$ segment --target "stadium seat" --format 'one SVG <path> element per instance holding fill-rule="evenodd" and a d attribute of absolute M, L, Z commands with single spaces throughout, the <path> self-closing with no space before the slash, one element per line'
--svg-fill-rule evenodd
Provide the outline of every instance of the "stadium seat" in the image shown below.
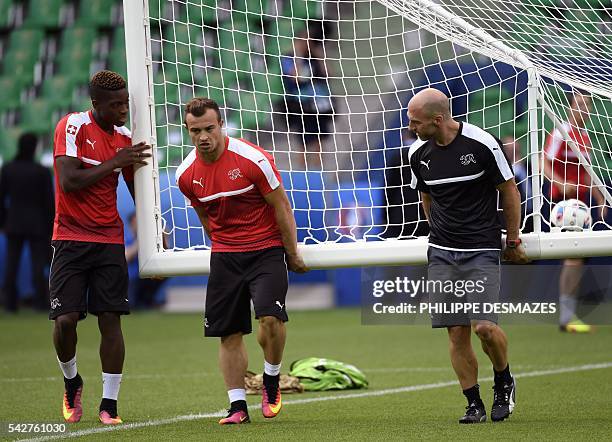
<path fill-rule="evenodd" d="M 259 15 L 265 14 L 268 9 L 268 0 L 234 0 L 233 5 L 234 10 Z"/>
<path fill-rule="evenodd" d="M 18 49 L 9 51 L 2 60 L 4 75 L 12 75 L 21 86 L 27 86 L 32 84 L 34 80 L 34 70 L 38 57 L 38 52 L 34 53 L 33 51 L 23 51 Z"/>
<path fill-rule="evenodd" d="M 12 24 L 12 18 L 13 0 L 0 0 L 0 29 L 9 28 Z"/>
<path fill-rule="evenodd" d="M 261 129 L 267 126 L 271 118 L 271 110 L 269 96 L 268 94 L 248 91 L 239 91 L 239 101 L 237 104 L 240 114 L 240 128 L 245 129 Z"/>
<path fill-rule="evenodd" d="M 79 7 L 77 22 L 80 25 L 99 27 L 109 27 L 113 25 L 113 15 L 115 11 L 115 7 L 119 5 L 118 0 L 81 0 Z"/>
<path fill-rule="evenodd" d="M 56 123 L 52 120 L 53 114 L 53 107 L 44 99 L 40 98 L 29 102 L 21 107 L 21 122 L 20 124 L 24 131 L 30 131 L 36 134 L 44 135 L 48 135 L 52 133 L 53 125 Z"/>
<path fill-rule="evenodd" d="M 0 113 L 18 108 L 20 104 L 21 85 L 15 76 L 5 76 L 0 78 Z"/>
<path fill-rule="evenodd" d="M 319 0 L 289 0 L 285 1 L 284 12 L 283 16 L 306 19 L 316 19 L 321 17 L 321 6 L 322 2 Z"/>
<path fill-rule="evenodd" d="M 78 27 L 72 27 L 64 30 L 62 34 L 61 41 L 62 50 L 69 50 L 83 46 L 91 47 L 97 36 L 96 30 L 89 27 L 80 26 Z"/>
<path fill-rule="evenodd" d="M 17 150 L 17 145 L 19 137 L 23 131 L 18 127 L 14 127 L 6 128 L 0 126 L 0 156 L 3 162 L 9 161 L 13 159 Z"/>
<path fill-rule="evenodd" d="M 206 24 L 210 25 L 216 23 L 217 19 L 217 8 L 213 5 L 201 4 L 197 4 L 193 1 L 189 1 L 186 6 L 181 11 L 180 17 L 182 22 L 201 26 Z"/>
<path fill-rule="evenodd" d="M 293 43 L 294 35 L 296 35 L 305 28 L 305 22 L 302 20 L 292 20 L 288 18 L 282 18 L 280 17 L 266 25 L 265 53 L 272 56 L 276 56 L 284 54 L 288 54 L 293 52 Z"/>
<path fill-rule="evenodd" d="M 28 3 L 27 12 L 27 16 L 24 22 L 25 26 L 37 28 L 58 28 L 62 23 L 62 11 L 64 4 L 64 0 L 30 0 Z"/>
<path fill-rule="evenodd" d="M 62 75 L 56 75 L 56 76 L 45 79 L 42 88 L 42 97 L 55 108 L 68 108 L 71 104 L 75 85 L 70 77 L 60 76 Z"/>
<path fill-rule="evenodd" d="M 66 50 L 61 51 L 58 58 L 59 62 L 59 73 L 66 76 L 70 76 L 76 82 L 85 83 L 89 80 L 90 74 L 90 68 L 92 56 L 92 50 L 84 46 L 79 48 L 74 48 L 70 51 Z"/>

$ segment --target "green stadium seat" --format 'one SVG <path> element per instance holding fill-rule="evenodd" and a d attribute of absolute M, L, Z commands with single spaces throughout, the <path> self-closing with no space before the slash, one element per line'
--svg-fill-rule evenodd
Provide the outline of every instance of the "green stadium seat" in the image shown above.
<path fill-rule="evenodd" d="M 31 48 L 35 46 L 38 53 L 38 48 L 42 42 L 44 37 L 44 31 L 37 29 L 21 28 L 15 30 L 10 33 L 9 42 L 9 47 L 12 49 L 24 49 Z"/>
<path fill-rule="evenodd" d="M 48 135 L 52 133 L 53 127 L 56 122 L 53 121 L 53 108 L 47 100 L 40 98 L 29 102 L 21 107 L 21 119 L 20 124 L 24 131 L 30 131 L 36 134 L 43 135 Z"/>
<path fill-rule="evenodd" d="M 514 101 L 512 95 L 504 88 L 494 86 L 474 92 L 469 96 L 468 101 L 469 111 L 467 121 L 480 127 L 488 131 L 497 137 L 500 138 L 506 135 L 514 135 L 514 126 L 515 116 Z"/>
<path fill-rule="evenodd" d="M 127 77 L 127 62 L 126 57 L 125 50 L 114 50 L 109 53 L 109 59 L 108 68 L 113 71 L 118 73 L 125 78 Z"/>
<path fill-rule="evenodd" d="M 241 90 L 239 93 L 239 101 L 237 104 L 237 108 L 240 113 L 240 127 L 243 129 L 260 129 L 266 127 L 270 120 L 271 110 L 270 102 L 268 94 L 246 91 Z"/>
<path fill-rule="evenodd" d="M 6 76 L 4 77 L 0 77 L 0 112 L 17 109 L 19 107 L 20 103 L 21 85 L 18 79 L 14 76 Z"/>
<path fill-rule="evenodd" d="M 293 44 L 294 36 L 299 34 L 305 27 L 305 21 L 301 20 L 294 20 L 287 18 L 280 18 L 280 17 L 268 24 L 265 32 L 266 36 L 265 43 L 265 52 L 267 55 L 276 56 L 293 52 Z"/>
<path fill-rule="evenodd" d="M 24 22 L 25 26 L 37 28 L 58 28 L 61 24 L 61 12 L 64 5 L 64 0 L 30 0 L 28 3 L 27 16 Z"/>
<path fill-rule="evenodd" d="M 217 20 L 217 12 L 214 4 L 202 4 L 206 2 L 197 2 L 193 0 L 190 0 L 182 11 L 180 18 L 185 23 L 193 24 L 198 26 L 215 24 Z"/>
<path fill-rule="evenodd" d="M 284 8 L 284 16 L 305 19 L 316 19 L 321 17 L 322 0 L 286 0 Z"/>
<path fill-rule="evenodd" d="M 75 85 L 71 78 L 59 75 L 52 77 L 44 80 L 42 88 L 42 97 L 48 101 L 54 108 L 68 108 L 71 104 Z"/>
<path fill-rule="evenodd" d="M 16 50 L 12 50 L 6 54 L 2 61 L 4 74 L 9 75 L 16 79 L 21 86 L 27 86 L 33 84 L 34 78 L 34 70 L 38 57 L 38 53 Z"/>
<path fill-rule="evenodd" d="M 237 82 L 242 78 L 247 78 L 250 72 L 250 55 L 251 51 L 248 33 L 243 31 L 244 28 L 236 28 L 232 30 L 229 23 L 225 23 L 227 27 L 220 27 L 218 30 L 219 52 L 219 65 L 223 72 L 224 80 L 226 87 L 231 84 Z"/>
<path fill-rule="evenodd" d="M 89 27 L 73 27 L 64 30 L 61 37 L 61 50 L 69 50 L 84 46 L 91 48 L 97 36 L 96 30 Z"/>
<path fill-rule="evenodd" d="M 61 51 L 58 59 L 63 61 L 59 65 L 59 73 L 66 76 L 70 76 L 76 82 L 83 83 L 88 82 L 90 75 L 90 67 L 92 56 L 91 51 L 85 48 L 81 48 L 70 51 Z"/>
<path fill-rule="evenodd" d="M 78 25 L 85 25 L 97 27 L 108 27 L 112 26 L 114 9 L 120 3 L 116 0 L 85 0 L 80 2 L 77 21 Z"/>
<path fill-rule="evenodd" d="M 88 110 L 92 108 L 91 98 L 87 95 L 80 95 L 82 96 L 78 96 L 73 100 L 70 111 L 75 112 L 82 112 Z"/>
<path fill-rule="evenodd" d="M 3 162 L 5 163 L 13 159 L 17 151 L 17 146 L 18 140 L 20 136 L 23 131 L 20 127 L 16 127 L 4 128 L 0 126 L 0 156 Z"/>
<path fill-rule="evenodd" d="M 268 10 L 268 0 L 234 0 L 233 5 L 234 10 L 254 14 L 260 15 L 265 14 Z"/>
<path fill-rule="evenodd" d="M 7 28 L 11 27 L 12 23 L 12 15 L 11 17 L 13 6 L 13 0 L 0 0 L 0 29 Z"/>

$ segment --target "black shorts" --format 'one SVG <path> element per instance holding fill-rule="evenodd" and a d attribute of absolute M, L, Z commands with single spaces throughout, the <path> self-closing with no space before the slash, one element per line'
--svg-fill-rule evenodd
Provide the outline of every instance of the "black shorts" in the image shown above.
<path fill-rule="evenodd" d="M 52 242 L 53 252 L 53 259 L 50 271 L 50 308 L 49 318 L 54 319 L 63 314 L 71 312 L 80 312 L 80 319 L 84 319 L 88 311 L 95 315 L 104 312 L 117 312 L 121 314 L 129 314 L 128 291 L 128 274 L 124 248 L 124 244 L 111 244 L 60 240 Z"/>
<path fill-rule="evenodd" d="M 205 337 L 222 337 L 237 333 L 249 334 L 252 330 L 250 305 L 252 300 L 256 318 L 263 316 L 273 316 L 285 322 L 289 320 L 284 306 L 288 285 L 288 276 L 284 248 L 275 247 L 262 250 L 247 252 L 212 252 L 210 260 L 210 275 L 207 290 L 204 320 Z"/>
<path fill-rule="evenodd" d="M 427 252 L 428 258 L 428 286 L 429 304 L 434 303 L 438 310 L 430 310 L 433 329 L 454 326 L 470 326 L 472 321 L 489 321 L 497 324 L 499 315 L 487 311 L 491 304 L 499 301 L 500 287 L 500 251 L 495 250 L 479 251 L 453 251 L 430 247 Z"/>

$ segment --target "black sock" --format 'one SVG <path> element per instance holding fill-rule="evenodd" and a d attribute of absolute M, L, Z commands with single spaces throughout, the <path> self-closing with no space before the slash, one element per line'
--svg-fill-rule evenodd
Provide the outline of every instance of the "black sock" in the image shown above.
<path fill-rule="evenodd" d="M 75 390 L 83 384 L 83 382 L 81 377 L 77 372 L 77 374 L 74 378 L 70 379 L 68 379 L 64 377 L 64 381 L 66 390 Z"/>
<path fill-rule="evenodd" d="M 463 393 L 466 397 L 469 405 L 475 402 L 478 404 L 482 404 L 482 401 L 480 397 L 479 390 L 479 384 L 475 384 L 474 386 L 468 389 L 464 390 L 463 389 Z"/>
<path fill-rule="evenodd" d="M 230 410 L 233 411 L 241 410 L 242 411 L 248 412 L 247 404 L 245 400 L 239 400 L 231 402 L 230 406 Z"/>
<path fill-rule="evenodd" d="M 117 400 L 107 399 L 109 398 L 103 398 L 100 404 L 99 410 L 100 412 L 105 411 L 107 411 L 112 418 L 118 417 L 117 416 Z"/>
<path fill-rule="evenodd" d="M 269 401 L 276 401 L 277 392 L 278 392 L 279 383 L 280 375 L 272 376 L 265 373 L 263 375 L 263 380 L 264 388 L 266 388 Z M 276 402 L 271 402 L 274 403 Z"/>
<path fill-rule="evenodd" d="M 272 376 L 265 373 L 263 375 L 263 381 L 264 385 L 269 386 L 273 386 L 278 387 L 280 376 L 281 375 Z"/>
<path fill-rule="evenodd" d="M 504 370 L 500 372 L 497 372 L 494 368 L 494 380 L 495 384 L 510 384 L 513 380 L 511 373 L 510 374 L 509 363 Z"/>

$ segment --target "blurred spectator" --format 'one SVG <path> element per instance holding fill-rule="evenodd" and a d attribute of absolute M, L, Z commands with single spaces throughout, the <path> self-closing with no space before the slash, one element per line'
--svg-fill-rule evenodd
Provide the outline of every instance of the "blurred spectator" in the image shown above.
<path fill-rule="evenodd" d="M 294 40 L 294 53 L 281 56 L 281 65 L 285 94 L 285 110 L 288 115 L 288 120 L 290 131 L 300 133 L 303 147 L 306 153 L 304 163 L 311 168 L 321 168 L 321 143 L 332 131 L 331 127 L 334 117 L 334 102 L 329 89 L 327 69 L 324 60 L 325 56 L 323 42 L 325 37 L 331 32 L 328 23 L 320 21 L 310 21 L 305 31 L 301 32 Z"/>
<path fill-rule="evenodd" d="M 131 243 L 128 236 L 126 240 L 125 255 L 130 275 L 129 296 L 130 305 L 136 309 L 160 308 L 165 302 L 165 300 L 160 300 L 158 296 L 159 290 L 166 280 L 158 278 L 150 279 L 140 279 L 138 273 L 138 246 L 137 229 L 136 214 L 132 213 L 129 218 L 128 223 L 131 233 Z"/>
<path fill-rule="evenodd" d="M 388 238 L 420 236 L 426 236 L 429 231 L 428 224 L 420 207 L 418 192 L 410 187 L 411 173 L 408 158 L 409 148 L 416 139 L 415 134 L 405 127 L 402 131 L 402 145 L 397 148 L 385 148 L 385 194 L 387 202 L 387 227 L 383 235 Z"/>
<path fill-rule="evenodd" d="M 53 183 L 50 171 L 35 161 L 37 138 L 33 134 L 25 133 L 18 140 L 18 152 L 13 160 L 3 166 L 0 173 L 0 228 L 4 230 L 7 240 L 7 246 L 4 291 L 6 311 L 17 312 L 17 276 L 24 243 L 28 242 L 30 249 L 33 287 L 35 291 L 32 304 L 35 309 L 48 310 L 49 306 L 47 278 L 45 276 L 45 268 L 49 262 L 51 236 L 53 227 L 54 205 Z"/>
<path fill-rule="evenodd" d="M 531 184 L 528 175 L 527 157 L 522 155 L 520 142 L 512 136 L 505 136 L 502 140 L 503 148 L 506 156 L 512 165 L 517 186 L 521 194 L 521 201 L 525 203 L 521 205 L 521 215 L 522 213 L 521 227 L 525 222 L 522 232 L 527 233 L 533 231 L 533 217 L 531 217 L 533 205 L 533 195 L 531 189 Z"/>

